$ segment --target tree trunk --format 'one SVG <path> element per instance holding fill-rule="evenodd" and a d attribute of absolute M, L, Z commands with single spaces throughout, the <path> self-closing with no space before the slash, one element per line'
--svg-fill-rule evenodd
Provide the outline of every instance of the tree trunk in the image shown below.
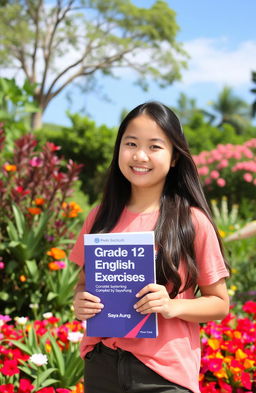
<path fill-rule="evenodd" d="M 42 110 L 39 111 L 34 113 L 32 113 L 31 118 L 31 126 L 32 130 L 36 130 L 42 128 Z"/>

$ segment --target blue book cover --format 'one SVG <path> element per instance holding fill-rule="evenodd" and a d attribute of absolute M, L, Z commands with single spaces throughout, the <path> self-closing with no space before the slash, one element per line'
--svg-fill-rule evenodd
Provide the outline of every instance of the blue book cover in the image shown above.
<path fill-rule="evenodd" d="M 87 320 L 87 336 L 96 337 L 115 337 L 138 338 L 154 338 L 158 336 L 157 323 L 157 314 L 153 313 L 152 314 L 142 315 L 133 308 L 134 305 L 139 299 L 134 296 L 147 284 L 156 282 L 155 267 L 155 255 L 154 234 L 153 230 L 148 232 L 109 233 L 97 234 L 84 234 L 85 264 L 86 290 L 87 291 L 99 297 L 104 305 L 104 307 L 100 313 Z"/>

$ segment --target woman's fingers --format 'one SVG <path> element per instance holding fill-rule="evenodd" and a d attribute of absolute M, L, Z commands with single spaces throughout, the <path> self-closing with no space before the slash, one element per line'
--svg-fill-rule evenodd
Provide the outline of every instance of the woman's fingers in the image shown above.
<path fill-rule="evenodd" d="M 104 306 L 101 302 L 100 304 L 100 299 L 97 297 L 87 292 L 78 292 L 75 297 L 74 302 L 74 309 L 75 315 L 78 319 L 83 320 L 89 319 L 90 318 L 94 316 L 101 311 Z"/>

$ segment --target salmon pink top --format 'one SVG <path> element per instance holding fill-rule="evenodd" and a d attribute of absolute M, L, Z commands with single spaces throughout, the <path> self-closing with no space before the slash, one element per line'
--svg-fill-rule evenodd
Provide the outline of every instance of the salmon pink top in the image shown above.
<path fill-rule="evenodd" d="M 198 323 L 187 322 L 178 318 L 164 319 L 159 313 L 158 318 L 158 338 L 111 338 L 89 337 L 85 335 L 81 343 L 81 356 L 84 357 L 86 353 L 92 350 L 95 344 L 101 341 L 105 345 L 113 349 L 120 348 L 130 352 L 147 366 L 166 379 L 189 389 L 195 393 L 200 393 L 198 380 L 200 367 L 200 348 L 199 325 Z M 191 208 L 193 224 L 195 228 L 195 250 L 199 273 L 198 278 L 198 286 L 210 285 L 229 275 L 225 266 L 218 242 L 216 234 L 211 224 L 206 216 L 197 208 Z M 154 229 L 159 213 L 160 212 L 144 213 L 134 213 L 125 208 L 122 213 L 118 222 L 111 232 L 128 232 L 149 231 Z M 70 254 L 70 260 L 81 266 L 84 264 L 84 257 L 83 234 L 89 233 L 97 212 L 97 208 L 94 208 L 89 214 L 83 226 L 76 243 Z M 177 298 L 189 299 L 194 297 L 193 287 L 187 290 L 177 295 Z M 179 271 L 184 281 L 185 270 L 182 262 Z"/>

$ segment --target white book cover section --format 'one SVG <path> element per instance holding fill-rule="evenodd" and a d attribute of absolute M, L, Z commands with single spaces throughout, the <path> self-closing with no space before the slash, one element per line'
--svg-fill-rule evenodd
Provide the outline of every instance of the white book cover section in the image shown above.
<path fill-rule="evenodd" d="M 156 282 L 155 265 L 155 252 L 154 231 L 146 232 L 111 233 L 89 234 L 84 235 L 85 276 L 86 280 L 85 290 L 99 297 L 104 305 L 104 307 L 100 313 L 87 320 L 87 336 L 96 337 L 115 337 L 138 338 L 154 338 L 158 336 L 157 321 L 157 314 L 154 313 L 150 314 L 142 315 L 135 310 L 133 306 L 139 300 L 135 295 L 147 284 Z"/>

